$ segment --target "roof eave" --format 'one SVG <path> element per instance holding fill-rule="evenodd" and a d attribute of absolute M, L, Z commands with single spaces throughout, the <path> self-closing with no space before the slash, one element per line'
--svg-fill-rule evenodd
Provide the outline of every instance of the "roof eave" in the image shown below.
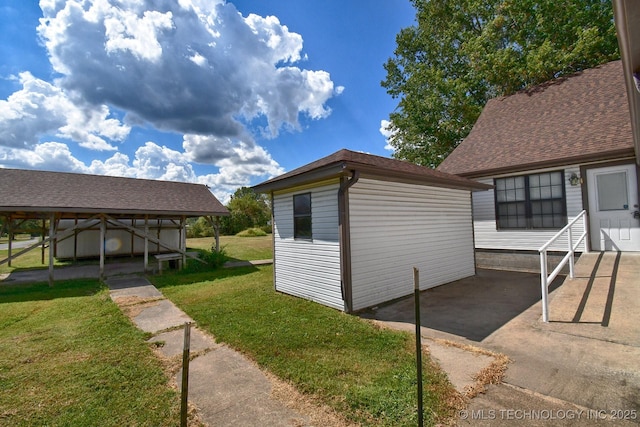
<path fill-rule="evenodd" d="M 269 193 L 287 188 L 290 188 L 305 185 L 315 182 L 321 181 L 335 177 L 339 177 L 348 173 L 346 167 L 345 162 L 341 161 L 341 162 L 331 164 L 293 176 L 282 178 L 276 178 L 254 186 L 252 188 L 255 192 L 262 193 Z"/>
<path fill-rule="evenodd" d="M 84 208 L 38 207 L 28 206 L 0 206 L 0 213 L 28 212 L 29 213 L 45 213 L 49 214 L 53 213 L 74 214 L 80 215 L 89 214 L 98 214 L 103 213 L 109 215 L 128 215 L 141 217 L 147 215 L 151 216 L 176 217 L 225 216 L 230 216 L 229 210 L 221 211 L 160 211 L 138 210 L 114 210 L 106 209 Z"/>
<path fill-rule="evenodd" d="M 362 163 L 347 161 L 341 161 L 317 169 L 281 179 L 277 178 L 252 187 L 254 191 L 262 193 L 269 193 L 274 191 L 306 185 L 332 178 L 350 175 L 351 171 L 358 171 L 364 178 L 368 177 L 386 181 L 391 181 L 423 185 L 431 185 L 442 187 L 475 191 L 489 189 L 493 186 L 468 180 L 462 181 L 434 176 L 419 175 L 411 172 L 383 169 L 373 165 L 367 165 Z"/>
<path fill-rule="evenodd" d="M 361 173 L 361 178 L 365 178 L 369 177 L 385 181 L 389 181 L 420 185 L 430 185 L 447 188 L 473 191 L 480 190 L 487 190 L 493 188 L 493 186 L 465 179 L 466 182 L 459 181 L 454 179 L 442 178 L 436 176 L 418 175 L 411 172 L 399 171 L 380 170 L 373 166 L 358 164 L 349 164 L 348 162 L 347 167 L 350 170 L 356 170 Z"/>
<path fill-rule="evenodd" d="M 619 150 L 600 153 L 595 153 L 587 155 L 581 155 L 537 162 L 533 162 L 525 164 L 512 165 L 504 167 L 487 169 L 456 173 L 459 176 L 471 179 L 496 175 L 514 173 L 521 173 L 526 171 L 559 167 L 575 164 L 581 164 L 595 162 L 602 162 L 614 160 L 633 159 L 635 155 L 633 148 Z"/>

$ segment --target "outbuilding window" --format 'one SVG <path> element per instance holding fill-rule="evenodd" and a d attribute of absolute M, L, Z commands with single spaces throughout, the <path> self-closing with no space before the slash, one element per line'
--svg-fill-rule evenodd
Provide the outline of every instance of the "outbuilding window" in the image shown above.
<path fill-rule="evenodd" d="M 311 193 L 306 193 L 302 194 L 293 195 L 294 213 L 294 238 L 299 239 L 312 239 L 312 222 L 311 199 Z"/>
<path fill-rule="evenodd" d="M 565 187 L 563 170 L 529 175 L 494 179 L 495 191 L 496 223 L 498 229 L 551 229 L 560 228 L 567 224 Z"/>

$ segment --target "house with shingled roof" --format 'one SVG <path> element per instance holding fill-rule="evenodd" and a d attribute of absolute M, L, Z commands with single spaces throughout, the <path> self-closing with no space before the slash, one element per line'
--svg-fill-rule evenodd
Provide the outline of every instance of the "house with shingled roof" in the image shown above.
<path fill-rule="evenodd" d="M 255 191 L 269 194 L 271 198 L 274 251 L 274 283 L 277 291 L 308 299 L 347 312 L 353 312 L 411 294 L 413 290 L 413 267 L 421 270 L 420 289 L 427 289 L 475 274 L 471 201 L 471 192 L 486 190 L 491 186 L 403 161 L 346 150 L 340 151 L 253 187 Z"/>
<path fill-rule="evenodd" d="M 494 98 L 488 102 L 469 135 L 439 166 L 437 170 L 476 180 L 494 187 L 491 191 L 473 193 L 473 216 L 475 247 L 479 253 L 507 251 L 537 251 L 573 218 L 581 216 L 574 226 L 576 237 L 586 226 L 587 236 L 578 251 L 640 251 L 640 213 L 638 197 L 638 160 L 635 148 L 630 106 L 622 61 L 615 61 L 566 77 L 560 78 L 510 96 Z M 554 243 L 550 250 L 567 251 L 567 236 Z"/>

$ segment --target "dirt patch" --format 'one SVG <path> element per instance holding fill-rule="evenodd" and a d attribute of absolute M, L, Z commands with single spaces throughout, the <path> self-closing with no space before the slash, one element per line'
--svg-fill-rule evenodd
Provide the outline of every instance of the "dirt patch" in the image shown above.
<path fill-rule="evenodd" d="M 331 408 L 316 401 L 311 397 L 301 393 L 291 384 L 282 380 L 269 372 L 263 370 L 263 372 L 272 385 L 271 396 L 282 403 L 289 408 L 300 414 L 309 418 L 311 425 L 343 427 L 354 427 L 359 425 L 350 422 L 341 415 Z"/>
<path fill-rule="evenodd" d="M 132 320 L 137 316 L 145 309 L 156 305 L 166 298 L 142 298 L 134 296 L 128 296 L 126 297 L 120 297 L 115 299 L 115 303 L 120 307 L 124 314 Z"/>
<path fill-rule="evenodd" d="M 479 371 L 473 378 L 475 382 L 471 385 L 464 388 L 464 398 L 470 399 L 486 391 L 486 386 L 490 384 L 497 384 L 501 383 L 507 368 L 508 363 L 510 363 L 510 359 L 505 355 L 500 353 L 496 353 L 486 349 L 443 339 L 433 339 L 441 345 L 456 347 L 466 351 L 491 357 L 493 359 L 488 366 Z"/>
<path fill-rule="evenodd" d="M 164 356 L 159 349 L 158 343 L 150 343 L 156 356 L 160 361 L 169 387 L 174 390 L 179 394 L 182 392 L 178 389 L 178 385 L 175 380 L 178 373 L 182 366 L 182 355 L 175 356 L 170 358 Z M 188 427 L 207 427 L 207 424 L 202 421 L 200 417 L 198 408 L 192 403 L 188 401 L 187 406 L 187 423 Z M 195 353 L 190 354 L 190 360 L 205 353 L 206 351 Z"/>

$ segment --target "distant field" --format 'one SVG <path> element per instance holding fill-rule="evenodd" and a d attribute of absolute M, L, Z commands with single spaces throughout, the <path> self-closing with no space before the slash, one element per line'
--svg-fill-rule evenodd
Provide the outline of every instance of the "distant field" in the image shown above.
<path fill-rule="evenodd" d="M 230 260 L 252 260 L 271 259 L 273 255 L 271 234 L 270 236 L 252 237 L 221 236 L 220 241 L 221 246 Z M 4 273 L 8 273 L 16 269 L 39 268 L 47 268 L 48 262 L 48 249 L 45 249 L 44 258 L 44 265 L 42 262 L 41 248 L 37 248 L 28 252 L 13 260 L 11 268 L 6 263 L 0 264 L 0 274 Z M 201 249 L 210 250 L 214 243 L 214 237 L 201 238 L 187 239 L 187 247 L 193 249 Z M 72 264 L 72 261 L 59 261 L 55 260 L 54 266 L 59 266 Z M 0 259 L 6 258 L 8 250 L 0 250 Z M 97 262 L 97 260 L 87 260 L 79 262 L 86 263 Z M 13 253 L 23 250 L 14 248 Z"/>
<path fill-rule="evenodd" d="M 42 262 L 42 255 L 41 248 L 37 248 L 12 260 L 12 265 L 10 268 L 7 263 L 0 264 L 0 274 L 4 273 L 8 273 L 16 269 L 39 268 L 47 268 L 48 264 L 48 249 L 45 249 L 44 256 L 44 265 Z M 8 250 L 0 250 L 0 260 L 6 258 L 8 254 Z M 54 266 L 67 265 L 70 263 L 57 261 L 54 261 Z M 15 254 L 22 250 L 14 248 L 12 253 Z"/>
<path fill-rule="evenodd" d="M 220 245 L 230 259 L 235 260 L 250 260 L 271 259 L 273 256 L 272 241 L 272 236 L 252 237 L 220 236 Z M 210 250 L 215 241 L 213 237 L 199 238 L 187 239 L 187 247 L 195 249 L 203 249 Z"/>

